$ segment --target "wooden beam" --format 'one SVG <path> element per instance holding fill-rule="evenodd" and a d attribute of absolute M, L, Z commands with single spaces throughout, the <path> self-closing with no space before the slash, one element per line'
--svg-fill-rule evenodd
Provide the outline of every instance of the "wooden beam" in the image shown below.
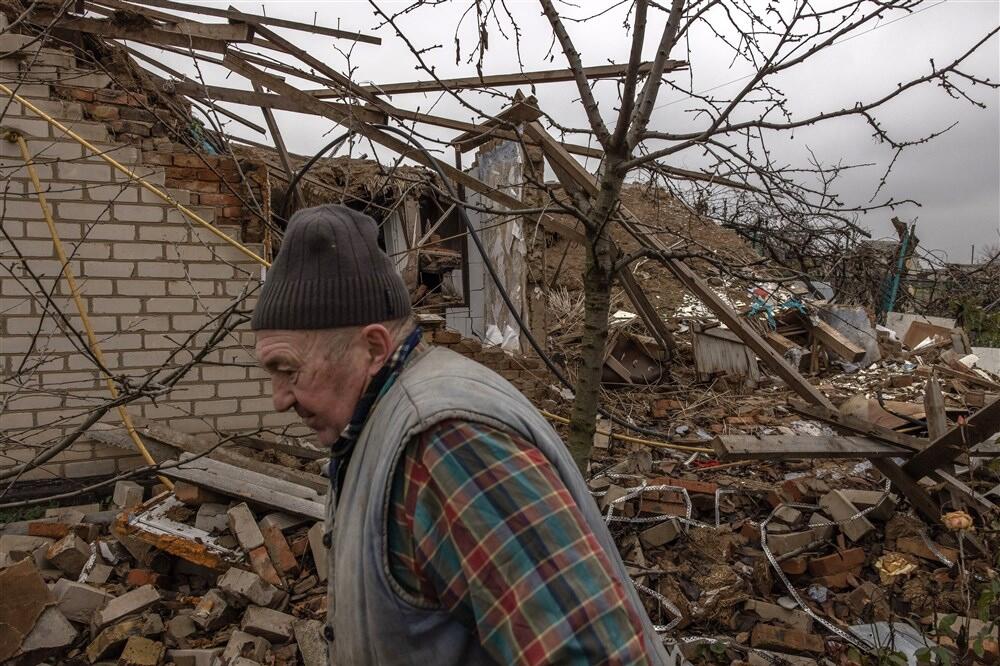
<path fill-rule="evenodd" d="M 198 102 L 260 134 L 266 135 L 266 129 L 206 99 L 199 99 Z M 179 79 L 190 81 L 186 76 L 157 60 L 130 47 L 123 47 L 133 56 L 146 62 Z M 176 84 L 148 70 L 143 70 L 155 79 L 161 87 L 172 86 Z"/>
<path fill-rule="evenodd" d="M 380 38 L 356 32 L 347 31 L 282 19 L 249 14 L 233 9 L 228 10 L 218 9 L 207 6 L 203 3 L 186 3 L 169 0 L 131 0 L 134 4 L 175 10 L 188 13 L 234 19 L 239 15 L 244 21 L 252 18 L 255 23 L 296 30 L 338 38 L 348 39 L 378 45 L 382 43 Z"/>
<path fill-rule="evenodd" d="M 819 342 L 842 358 L 850 362 L 860 361 L 866 354 L 865 349 L 856 345 L 827 323 L 821 320 L 814 322 L 804 317 L 808 323 L 811 333 L 817 338 Z"/>
<path fill-rule="evenodd" d="M 281 163 L 286 173 L 290 176 L 294 176 L 294 171 L 292 167 L 289 155 L 272 110 L 265 106 L 260 107 L 263 114 L 273 141 L 278 152 Z M 296 184 L 294 190 L 285 194 L 286 197 L 291 196 L 295 198 L 300 205 L 304 202 L 301 192 L 297 183 Z M 251 82 L 255 92 L 262 93 L 262 88 L 258 83 Z"/>
<path fill-rule="evenodd" d="M 225 495 L 295 515 L 321 520 L 325 518 L 325 500 L 318 496 L 313 499 L 300 496 L 306 488 L 242 469 L 236 466 L 205 458 L 200 458 L 177 466 L 161 469 L 160 473 L 172 479 L 186 481 Z M 169 466 L 173 461 L 166 461 Z"/>
<path fill-rule="evenodd" d="M 191 81 L 189 82 L 171 82 L 170 85 L 175 92 L 196 99 L 209 102 L 213 100 L 263 108 L 284 110 L 311 115 L 319 115 L 315 107 L 308 107 L 286 96 L 201 84 Z M 369 107 L 327 102 L 319 102 L 329 106 L 337 112 L 354 116 L 365 122 L 381 123 L 386 121 L 386 116 L 380 112 Z"/>
<path fill-rule="evenodd" d="M 968 448 L 975 446 L 1000 430 L 1000 400 L 995 400 L 968 418 L 964 426 L 960 425 L 950 429 L 943 435 L 934 440 L 925 450 L 915 456 L 903 466 L 903 470 L 910 476 L 918 480 L 942 466 L 952 462 Z"/>
<path fill-rule="evenodd" d="M 465 89 L 491 87 L 496 88 L 523 85 L 573 81 L 575 77 L 571 69 L 548 70 L 445 79 L 376 84 L 364 87 L 367 91 L 381 95 L 421 93 L 449 90 L 455 91 Z M 627 70 L 627 65 L 606 65 L 582 68 L 586 77 L 591 80 L 625 77 Z M 343 91 L 327 88 L 305 92 L 320 98 L 338 97 L 343 95 Z M 688 67 L 685 61 L 672 60 L 667 62 L 665 72 L 674 71 Z M 639 74 L 647 74 L 651 70 L 652 64 L 647 62 L 640 65 Z"/>
<path fill-rule="evenodd" d="M 860 418 L 842 413 L 838 410 L 792 400 L 787 404 L 793 411 L 827 423 L 835 428 L 904 448 L 914 452 L 922 450 L 927 447 L 928 443 L 925 439 L 903 434 Z"/>
<path fill-rule="evenodd" d="M 892 445 L 862 437 L 826 436 L 805 436 L 783 435 L 760 437 L 749 435 L 719 435 L 711 442 L 720 460 L 766 459 L 811 458 L 873 458 L 896 457 L 906 452 Z"/>
<path fill-rule="evenodd" d="M 625 267 L 618 274 L 619 283 L 629 300 L 636 309 L 645 324 L 650 334 L 667 353 L 672 356 L 677 347 L 675 338 L 672 333 L 667 327 L 646 294 L 635 279 L 629 268 Z"/>
<path fill-rule="evenodd" d="M 108 16 L 112 16 L 117 12 L 125 12 L 155 20 L 164 22 L 164 24 L 155 26 L 159 29 L 184 35 L 226 40 L 233 39 L 239 39 L 243 41 L 253 41 L 253 32 L 246 23 L 202 23 L 174 15 L 127 3 L 120 0 L 94 0 L 83 4 L 86 9 Z"/>
<path fill-rule="evenodd" d="M 446 163 L 436 160 L 432 163 L 428 157 L 404 141 L 369 125 L 353 114 L 339 110 L 334 106 L 304 93 L 279 78 L 261 71 L 232 53 L 227 53 L 224 62 L 233 71 L 255 81 L 279 94 L 299 103 L 310 112 L 329 118 L 390 149 L 422 165 L 430 167 L 434 164 L 449 178 L 483 195 L 503 207 L 514 210 L 527 207 L 522 201 L 493 187 Z M 582 241 L 584 237 L 580 231 L 548 215 L 543 215 L 540 223 L 548 230 L 560 234 L 572 240 Z"/>
<path fill-rule="evenodd" d="M 238 26 L 222 26 L 224 34 L 236 35 L 235 39 L 211 38 L 186 34 L 181 31 L 174 31 L 163 28 L 124 26 L 109 20 L 63 16 L 56 23 L 54 15 L 47 13 L 30 15 L 28 20 L 35 25 L 46 26 L 55 21 L 55 28 L 98 35 L 106 39 L 126 39 L 156 45 L 166 45 L 221 53 L 225 53 L 228 42 L 246 43 L 251 38 L 239 38 L 239 35 L 245 35 L 249 32 Z"/>

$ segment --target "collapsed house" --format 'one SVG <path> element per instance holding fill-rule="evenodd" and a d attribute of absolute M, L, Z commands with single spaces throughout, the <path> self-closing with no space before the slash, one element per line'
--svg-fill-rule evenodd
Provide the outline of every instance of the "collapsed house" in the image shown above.
<path fill-rule="evenodd" d="M 560 428 L 572 397 L 528 346 L 500 292 L 505 293 L 552 359 L 571 369 L 578 358 L 582 321 L 580 233 L 564 215 L 504 215 L 542 198 L 545 188 L 592 192 L 593 179 L 573 157 L 593 150 L 558 142 L 541 127 L 533 99 L 520 96 L 499 117 L 526 132 L 528 146 L 498 122 L 478 126 L 397 109 L 370 92 L 339 80 L 347 92 L 368 103 L 351 107 L 355 118 L 225 50 L 262 34 L 278 50 L 338 82 L 332 73 L 269 30 L 263 18 L 229 10 L 230 24 L 204 24 L 109 0 L 103 20 L 70 14 L 52 19 L 51 30 L 9 30 L 0 35 L 4 238 L 0 243 L 0 374 L 0 471 L 7 511 L 50 498 L 61 505 L 4 515 L 0 543 L 0 661 L 159 664 L 325 664 L 325 551 L 323 547 L 324 457 L 292 415 L 274 413 L 245 322 L 291 209 L 327 203 L 344 204 L 374 217 L 431 341 L 475 358 L 510 380 Z M 1000 486 L 988 462 L 997 455 L 1000 379 L 977 368 L 968 339 L 954 323 L 890 316 L 885 328 L 873 323 L 879 303 L 827 303 L 808 287 L 722 275 L 710 261 L 648 260 L 623 273 L 615 295 L 602 396 L 620 423 L 599 422 L 589 482 L 663 638 L 696 662 L 835 663 L 850 650 L 947 651 L 996 660 L 995 597 L 978 616 L 963 602 L 962 586 L 988 587 L 995 533 L 968 529 L 995 520 Z M 276 147 L 237 143 L 193 118 L 197 104 L 247 124 L 219 101 L 326 116 L 401 153 L 406 148 L 372 126 L 389 116 L 461 130 L 454 144 L 469 166 L 445 169 L 411 152 L 417 167 L 346 158 L 289 155 L 272 125 Z M 767 266 L 749 245 L 661 189 L 635 184 L 622 195 L 628 232 L 615 238 L 626 249 L 683 242 L 707 248 L 719 263 Z M 213 52 L 254 83 L 256 92 L 207 86 L 177 76 L 167 81 L 139 65 L 143 55 L 109 40 L 117 37 L 176 49 L 180 33 L 201 57 Z M 458 207 L 464 206 L 487 256 L 471 241 Z M 547 164 L 561 182 L 538 184 Z"/>

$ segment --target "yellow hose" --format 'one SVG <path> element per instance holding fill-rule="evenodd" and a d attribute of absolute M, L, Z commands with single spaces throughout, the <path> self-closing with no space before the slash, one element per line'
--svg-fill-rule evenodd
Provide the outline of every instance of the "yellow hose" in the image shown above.
<path fill-rule="evenodd" d="M 43 215 L 51 236 L 55 252 L 62 266 L 62 273 L 70 289 L 73 300 L 87 336 L 89 346 L 91 351 L 100 364 L 106 368 L 104 357 L 79 291 L 78 285 L 59 236 L 38 176 L 35 164 L 23 135 L 15 131 L 8 131 L 6 138 L 17 143 L 36 192 Z M 130 415 L 124 405 L 119 405 L 117 409 L 122 422 L 136 448 L 148 465 L 155 466 L 156 462 L 150 454 L 136 431 Z M 119 393 L 113 380 L 109 375 L 105 380 L 107 388 L 113 400 L 119 398 Z M 167 478 L 160 476 L 160 481 L 169 488 L 173 490 L 173 483 Z"/>

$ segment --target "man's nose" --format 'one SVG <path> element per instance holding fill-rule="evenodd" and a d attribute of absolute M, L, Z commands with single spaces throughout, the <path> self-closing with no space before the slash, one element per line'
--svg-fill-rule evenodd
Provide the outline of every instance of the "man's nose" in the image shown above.
<path fill-rule="evenodd" d="M 284 412 L 292 408 L 295 403 L 295 399 L 289 383 L 279 378 L 272 378 L 273 403 L 277 412 Z"/>

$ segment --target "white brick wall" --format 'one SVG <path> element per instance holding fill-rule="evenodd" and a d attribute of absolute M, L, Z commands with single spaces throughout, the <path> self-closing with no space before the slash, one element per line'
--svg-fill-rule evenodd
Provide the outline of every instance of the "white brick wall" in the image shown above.
<path fill-rule="evenodd" d="M 52 132 L 48 124 L 13 103 L 0 124 L 25 130 L 60 234 L 83 293 L 83 298 L 113 376 L 126 376 L 133 385 L 143 383 L 184 339 L 231 305 L 233 297 L 259 280 L 259 267 L 211 233 L 189 222 L 177 211 L 125 179 L 98 158 L 83 153 L 78 144 Z M 36 285 L 7 242 L 0 241 L 0 355 L 0 408 L 0 469 L 21 463 L 60 437 L 108 397 L 103 378 L 47 303 L 47 293 L 79 334 L 83 331 L 66 287 L 38 201 L 15 146 L 0 141 L 0 186 L 3 226 L 42 283 Z M 297 419 L 274 414 L 264 373 L 252 366 L 252 336 L 246 330 L 232 335 L 167 395 L 139 400 L 127 407 L 134 416 L 161 420 L 170 427 L 189 432 L 286 427 Z M 50 463 L 21 477 L 34 480 L 116 473 L 142 462 L 136 454 L 82 439 Z M 108 141 L 104 125 L 80 120 L 79 107 L 52 99 L 44 110 L 61 115 L 74 130 L 95 141 Z M 125 164 L 135 164 L 139 154 L 132 146 L 100 145 Z M 137 167 L 156 184 L 165 180 L 161 167 Z M 184 351 L 167 364 L 171 368 L 191 357 Z M 199 215 L 211 221 L 214 209 L 195 207 Z M 182 203 L 189 200 L 187 191 L 171 192 Z M 117 424 L 115 409 L 102 420 Z"/>

